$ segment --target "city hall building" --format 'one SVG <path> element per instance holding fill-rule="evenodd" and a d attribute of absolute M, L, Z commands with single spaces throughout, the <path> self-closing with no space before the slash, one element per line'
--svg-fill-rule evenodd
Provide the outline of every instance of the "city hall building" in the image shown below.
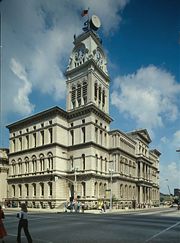
<path fill-rule="evenodd" d="M 29 207 L 52 208 L 58 208 L 67 200 L 75 198 L 93 205 L 100 200 L 104 200 L 108 202 L 112 191 L 113 202 L 117 208 L 132 207 L 133 200 L 138 204 L 155 205 L 159 205 L 159 159 L 160 153 L 157 149 L 149 150 L 151 139 L 146 129 L 135 130 L 127 133 L 120 130 L 110 130 L 110 125 L 112 121 L 109 112 L 109 91 L 110 79 L 107 69 L 107 60 L 103 49 L 101 40 L 93 28 L 89 27 L 86 31 L 74 38 L 74 47 L 72 51 L 67 69 L 65 73 L 67 90 L 66 110 L 56 106 L 16 122 L 7 126 L 9 130 L 10 134 L 9 171 L 8 178 L 8 197 L 9 203 L 18 205 L 20 202 L 25 201 Z"/>

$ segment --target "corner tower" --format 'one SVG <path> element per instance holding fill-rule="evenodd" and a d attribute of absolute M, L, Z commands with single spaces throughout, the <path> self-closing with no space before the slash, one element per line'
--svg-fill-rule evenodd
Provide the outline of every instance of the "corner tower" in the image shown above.
<path fill-rule="evenodd" d="M 109 113 L 109 78 L 107 68 L 107 61 L 106 56 L 103 49 L 101 40 L 94 30 L 97 30 L 96 26 L 101 24 L 97 16 L 93 15 L 90 21 L 88 19 L 87 27 L 84 33 L 80 34 L 78 37 L 74 37 L 74 47 L 71 54 L 69 59 L 69 63 L 65 74 L 67 78 L 67 98 L 66 109 L 68 112 L 73 111 L 78 109 L 92 104 L 108 115 Z"/>

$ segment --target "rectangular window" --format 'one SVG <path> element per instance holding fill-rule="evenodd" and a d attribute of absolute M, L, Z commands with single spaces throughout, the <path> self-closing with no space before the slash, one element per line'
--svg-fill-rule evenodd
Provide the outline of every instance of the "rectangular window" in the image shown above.
<path fill-rule="evenodd" d="M 85 143 L 86 138 L 85 127 L 82 127 L 82 133 L 83 143 Z"/>
<path fill-rule="evenodd" d="M 44 131 L 39 132 L 41 133 L 41 145 L 44 145 Z"/>
<path fill-rule="evenodd" d="M 100 132 L 100 144 L 102 145 L 103 140 L 102 142 L 103 139 L 102 138 L 102 133 L 103 133 L 101 129 Z"/>
<path fill-rule="evenodd" d="M 96 143 L 98 143 L 98 128 L 95 127 L 95 135 Z"/>
<path fill-rule="evenodd" d="M 53 141 L 53 131 L 51 127 L 49 130 L 49 142 L 52 143 Z"/>
<path fill-rule="evenodd" d="M 95 157 L 96 159 L 96 171 L 98 171 L 98 157 L 97 153 Z"/>
<path fill-rule="evenodd" d="M 15 152 L 15 139 L 13 139 L 12 142 L 12 152 Z"/>
<path fill-rule="evenodd" d="M 41 184 L 41 196 L 44 196 L 44 184 Z"/>
<path fill-rule="evenodd" d="M 50 183 L 49 186 L 49 195 L 52 196 L 52 183 Z"/>
<path fill-rule="evenodd" d="M 104 139 L 105 146 L 107 146 L 107 134 L 105 132 L 105 136 L 104 134 L 105 138 Z"/>
<path fill-rule="evenodd" d="M 13 184 L 12 189 L 12 194 L 14 198 L 15 196 L 15 186 Z"/>
<path fill-rule="evenodd" d="M 19 197 L 23 196 L 22 195 L 22 188 L 20 184 L 19 186 Z"/>
<path fill-rule="evenodd" d="M 36 184 L 34 184 L 33 187 L 33 196 L 36 196 Z"/>
<path fill-rule="evenodd" d="M 33 134 L 34 143 L 34 147 L 38 146 L 37 145 L 36 138 L 36 133 Z"/>
<path fill-rule="evenodd" d="M 19 138 L 19 150 L 22 150 L 22 138 Z"/>
<path fill-rule="evenodd" d="M 26 186 L 26 195 L 28 198 L 29 194 L 29 188 L 27 184 Z"/>
<path fill-rule="evenodd" d="M 71 144 L 74 145 L 74 130 L 72 130 L 70 131 L 71 137 Z"/>
<path fill-rule="evenodd" d="M 27 135 L 26 138 L 27 149 L 29 149 L 29 135 Z"/>

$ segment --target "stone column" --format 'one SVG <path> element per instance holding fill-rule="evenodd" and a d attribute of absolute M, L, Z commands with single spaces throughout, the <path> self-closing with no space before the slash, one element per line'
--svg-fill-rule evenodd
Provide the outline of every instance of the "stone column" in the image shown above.
<path fill-rule="evenodd" d="M 142 179 L 142 162 L 141 161 L 139 162 L 140 168 L 139 166 L 140 170 L 139 179 Z"/>
<path fill-rule="evenodd" d="M 143 202 L 143 187 L 142 186 L 138 187 L 140 188 L 139 193 L 139 203 L 142 204 Z"/>

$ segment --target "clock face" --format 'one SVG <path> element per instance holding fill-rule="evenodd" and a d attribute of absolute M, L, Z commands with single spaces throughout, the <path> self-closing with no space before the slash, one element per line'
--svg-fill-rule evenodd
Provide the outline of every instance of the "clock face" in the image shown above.
<path fill-rule="evenodd" d="M 101 52 L 97 49 L 95 54 L 95 58 L 97 63 L 97 65 L 102 66 L 103 62 L 103 57 Z"/>

